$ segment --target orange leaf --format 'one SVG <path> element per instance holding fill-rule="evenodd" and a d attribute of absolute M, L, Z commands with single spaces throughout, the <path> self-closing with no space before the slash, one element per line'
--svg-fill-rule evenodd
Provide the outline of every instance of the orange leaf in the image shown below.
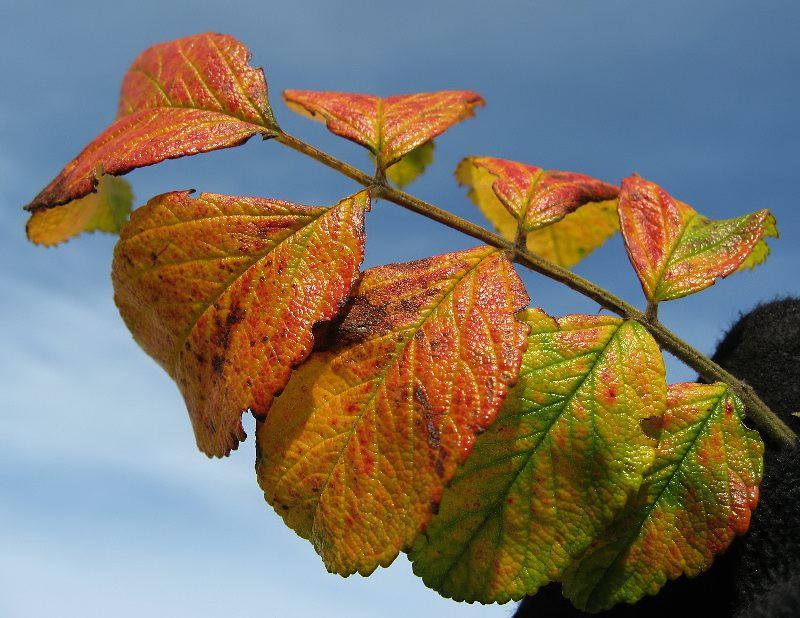
<path fill-rule="evenodd" d="M 471 449 L 475 435 L 490 426 L 519 370 L 527 327 L 515 319 L 514 313 L 527 302 L 527 295 L 510 262 L 496 248 L 482 247 L 408 263 L 369 269 L 352 293 L 352 304 L 333 334 L 335 347 L 314 353 L 296 372 L 257 432 L 257 473 L 266 498 L 300 536 L 311 539 L 329 570 L 342 574 L 371 572 L 379 565 L 389 565 L 401 549 L 407 549 L 430 518 L 450 478 Z"/>
<path fill-rule="evenodd" d="M 274 135 L 277 129 L 267 98 L 267 88 L 263 70 L 248 67 L 250 55 L 246 48 L 233 37 L 218 34 L 206 33 L 156 45 L 143 52 L 126 73 L 121 90 L 121 98 L 116 120 L 81 152 L 26 208 L 34 211 L 59 205 L 84 196 L 93 191 L 101 174 L 121 175 L 139 167 L 150 165 L 168 159 L 239 145 L 257 133 L 267 136 Z"/>
<path fill-rule="evenodd" d="M 764 238 L 777 235 L 774 216 L 766 209 L 734 219 L 713 222 L 695 212 L 690 206 L 674 199 L 656 184 L 635 175 L 623 180 L 619 206 L 620 225 L 628 254 L 647 297 L 652 302 L 675 299 L 712 286 L 717 278 L 726 276 L 743 267 L 752 267 L 766 259 L 769 250 Z"/>
<path fill-rule="evenodd" d="M 311 350 L 313 324 L 334 317 L 358 274 L 363 255 L 363 218 L 370 201 L 365 191 L 346 199 L 329 209 L 306 207 L 282 201 L 203 194 L 193 199 L 185 191 L 160 195 L 133 213 L 132 219 L 123 229 L 114 257 L 113 272 L 115 300 L 127 325 L 143 349 L 157 361 L 178 384 L 186 402 L 200 449 L 212 456 L 224 456 L 244 438 L 240 415 L 249 408 L 257 418 L 265 416 L 275 394 L 284 388 L 293 367 L 302 362 Z"/>
<path fill-rule="evenodd" d="M 483 99 L 476 93 L 469 91 L 445 91 L 392 96 L 385 98 L 370 95 L 346 93 L 288 90 L 283 95 L 288 106 L 293 110 L 316 119 L 324 120 L 330 131 L 364 146 L 377 156 L 379 165 L 384 169 L 417 147 L 429 141 L 456 123 L 473 115 L 473 107 L 485 105 Z"/>

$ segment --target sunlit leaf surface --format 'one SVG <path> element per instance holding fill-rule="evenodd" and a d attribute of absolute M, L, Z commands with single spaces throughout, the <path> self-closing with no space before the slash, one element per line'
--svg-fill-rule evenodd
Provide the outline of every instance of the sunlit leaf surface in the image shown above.
<path fill-rule="evenodd" d="M 400 550 L 407 549 L 435 511 L 444 487 L 471 449 L 476 435 L 490 426 L 519 370 L 527 326 L 514 318 L 514 313 L 527 303 L 527 296 L 509 261 L 496 248 L 480 247 L 467 251 L 436 256 L 422 261 L 378 267 L 365 272 L 342 320 L 328 334 L 335 347 L 315 352 L 299 367 L 257 432 L 257 473 L 266 498 L 298 534 L 311 540 L 329 570 L 342 574 L 367 573 L 392 562 Z"/>
<path fill-rule="evenodd" d="M 660 423 L 660 438 L 655 460 L 638 495 L 608 532 L 568 574 L 564 583 L 564 593 L 583 609 L 595 612 L 621 602 L 633 603 L 646 594 L 655 594 L 667 580 L 683 575 L 693 576 L 709 568 L 715 555 L 725 550 L 735 535 L 747 531 L 752 510 L 756 505 L 762 472 L 763 443 L 756 432 L 746 429 L 742 423 L 743 406 L 724 384 L 683 383 L 669 386 L 667 411 Z"/>
<path fill-rule="evenodd" d="M 84 196 L 94 190 L 101 174 L 118 175 L 168 159 L 239 145 L 256 134 L 272 136 L 277 128 L 267 98 L 267 87 L 263 72 L 248 65 L 250 54 L 244 46 L 231 36 L 204 33 L 153 46 L 139 56 L 124 77 L 116 120 L 87 146 L 26 208 L 34 211 L 59 205 Z"/>
<path fill-rule="evenodd" d="M 663 360 L 655 342 L 640 324 L 612 317 L 574 315 L 554 320 L 540 310 L 529 310 L 520 315 L 531 327 L 518 384 L 512 388 L 494 425 L 477 440 L 472 454 L 444 493 L 439 512 L 410 553 L 415 572 L 442 595 L 459 600 L 502 602 L 535 593 L 543 584 L 559 578 L 572 561 L 590 546 L 639 488 L 643 474 L 653 460 L 655 443 L 641 428 L 641 420 L 664 413 L 666 394 Z"/>
<path fill-rule="evenodd" d="M 275 396 L 286 385 L 292 368 L 302 361 L 311 350 L 313 324 L 334 317 L 356 278 L 363 255 L 363 219 L 370 202 L 365 191 L 346 199 L 329 209 L 310 207 L 274 200 L 205 194 L 193 199 L 186 191 L 161 195 L 133 213 L 131 221 L 124 227 L 114 256 L 113 277 L 117 306 L 136 340 L 176 381 L 186 401 L 199 447 L 209 455 L 224 456 L 244 438 L 240 415 L 248 409 L 263 419 Z"/>
<path fill-rule="evenodd" d="M 483 98 L 471 91 L 445 91 L 392 96 L 384 98 L 371 95 L 347 93 L 288 90 L 284 92 L 284 99 L 290 108 L 302 114 L 325 122 L 330 131 L 364 146 L 378 157 L 379 165 L 385 169 L 413 150 L 440 134 L 459 121 L 472 116 L 474 107 L 484 104 Z"/>
<path fill-rule="evenodd" d="M 769 252 L 764 238 L 778 236 L 774 216 L 766 209 L 734 219 L 712 221 L 695 212 L 691 207 L 673 198 L 657 185 L 638 176 L 632 176 L 623 180 L 619 204 L 620 225 L 628 253 L 648 300 L 655 302 L 674 299 L 702 290 L 714 284 L 717 278 L 726 276 L 742 268 L 752 268 L 765 260 Z"/>
<path fill-rule="evenodd" d="M 119 233 L 121 226 L 128 220 L 133 204 L 133 192 L 125 179 L 104 175 L 100 179 L 95 193 L 88 194 L 73 203 L 46 209 L 40 209 L 33 212 L 27 224 L 27 234 L 29 239 L 36 244 L 53 245 L 63 242 L 84 232 L 96 232 Z"/>

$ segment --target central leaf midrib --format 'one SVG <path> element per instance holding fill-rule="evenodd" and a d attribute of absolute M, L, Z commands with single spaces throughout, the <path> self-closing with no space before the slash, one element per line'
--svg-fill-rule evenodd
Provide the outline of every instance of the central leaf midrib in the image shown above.
<path fill-rule="evenodd" d="M 677 237 L 670 247 L 662 265 L 659 269 L 654 280 L 652 295 L 654 299 L 663 281 L 663 277 L 670 265 L 670 263 L 675 252 L 680 245 L 684 236 L 690 225 L 697 216 L 697 212 L 692 211 L 688 220 L 684 220 L 683 215 L 676 204 L 676 208 L 681 218 L 681 228 Z M 667 227 L 665 223 L 665 229 Z"/>

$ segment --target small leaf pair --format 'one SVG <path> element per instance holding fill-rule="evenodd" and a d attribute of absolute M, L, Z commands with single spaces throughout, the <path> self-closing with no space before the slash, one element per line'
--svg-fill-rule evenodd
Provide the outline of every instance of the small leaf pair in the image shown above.
<path fill-rule="evenodd" d="M 657 185 L 634 175 L 623 180 L 621 191 L 603 182 L 581 174 L 551 171 L 517 162 L 487 157 L 471 157 L 462 161 L 455 173 L 459 182 L 470 187 L 469 196 L 508 240 L 525 239 L 528 249 L 562 266 L 571 267 L 604 242 L 616 229 L 621 229 L 627 251 L 648 300 L 653 307 L 660 301 L 676 299 L 709 287 L 718 278 L 762 263 L 770 253 L 765 238 L 778 236 L 774 216 L 766 209 L 731 220 L 712 221 L 695 212 L 691 207 L 673 198 Z"/>
<path fill-rule="evenodd" d="M 143 53 L 128 70 L 123 81 L 116 120 L 87 146 L 26 208 L 35 213 L 81 198 L 94 190 L 102 174 L 118 175 L 165 160 L 238 145 L 256 134 L 271 138 L 278 130 L 267 97 L 267 88 L 263 71 L 247 66 L 250 54 L 242 44 L 230 36 L 206 33 L 154 46 Z"/>
<path fill-rule="evenodd" d="M 483 99 L 476 93 L 469 91 L 446 91 L 393 96 L 382 98 L 372 95 L 294 90 L 286 90 L 284 98 L 290 108 L 312 118 L 325 121 L 329 131 L 365 146 L 376 159 L 377 168 L 400 186 L 407 184 L 423 171 L 432 160 L 433 152 L 432 139 L 459 121 L 472 116 L 474 107 L 484 105 Z"/>

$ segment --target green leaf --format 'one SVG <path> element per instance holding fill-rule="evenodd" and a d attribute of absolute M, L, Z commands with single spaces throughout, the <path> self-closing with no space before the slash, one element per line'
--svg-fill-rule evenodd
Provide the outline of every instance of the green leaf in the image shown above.
<path fill-rule="evenodd" d="M 619 602 L 634 603 L 646 594 L 655 594 L 667 580 L 684 574 L 691 577 L 709 568 L 715 556 L 725 550 L 736 535 L 746 532 L 758 497 L 758 485 L 762 476 L 763 443 L 756 432 L 746 429 L 742 423 L 743 405 L 721 382 L 711 385 L 684 383 L 669 386 L 668 408 L 661 422 L 661 434 L 655 460 L 638 495 L 606 534 L 564 577 L 564 594 L 583 610 L 594 612 L 609 608 Z"/>
<path fill-rule="evenodd" d="M 590 546 L 639 488 L 643 474 L 653 460 L 655 443 L 640 427 L 641 420 L 664 413 L 665 401 L 664 365 L 657 344 L 639 323 L 603 316 L 569 316 L 555 320 L 540 310 L 527 310 L 519 317 L 532 327 L 518 383 L 512 388 L 493 426 L 477 439 L 473 452 L 444 494 L 438 514 L 416 542 L 410 556 L 416 573 L 440 594 L 457 600 L 503 602 L 536 592 L 541 585 L 559 578 L 566 568 Z"/>
<path fill-rule="evenodd" d="M 81 233 L 98 231 L 118 234 L 123 224 L 128 220 L 133 204 L 133 194 L 128 182 L 121 178 L 105 175 L 101 175 L 96 191 L 71 203 L 47 209 L 38 210 L 32 213 L 27 225 L 28 238 L 36 244 L 53 245 L 64 242 Z"/>
<path fill-rule="evenodd" d="M 434 142 L 431 140 L 414 149 L 397 162 L 389 167 L 386 171 L 386 177 L 401 188 L 410 183 L 423 173 L 427 166 L 432 163 L 434 154 Z"/>

